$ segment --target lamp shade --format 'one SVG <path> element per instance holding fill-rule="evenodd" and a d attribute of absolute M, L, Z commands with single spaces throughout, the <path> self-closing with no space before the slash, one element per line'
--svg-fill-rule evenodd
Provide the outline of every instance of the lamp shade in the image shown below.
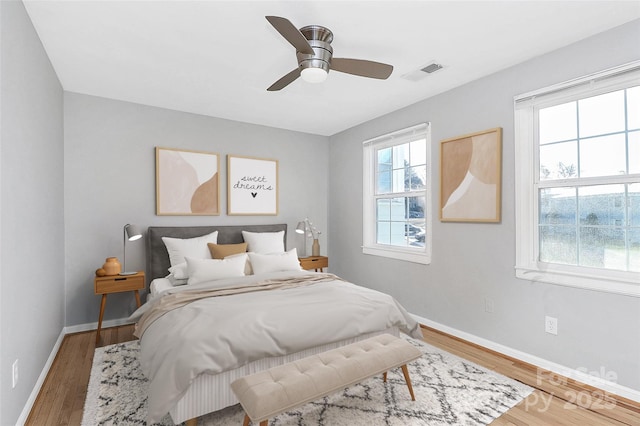
<path fill-rule="evenodd" d="M 138 229 L 135 225 L 134 225 L 129 224 L 125 225 L 125 231 L 128 241 L 134 241 L 140 239 L 142 236 L 141 232 Z"/>
<path fill-rule="evenodd" d="M 126 271 L 126 241 L 135 241 L 141 238 L 142 234 L 135 225 L 126 224 L 123 229 L 123 270 L 119 275 L 132 275 L 137 273 L 135 272 L 130 272 Z"/>
<path fill-rule="evenodd" d="M 306 225 L 305 221 L 300 221 L 297 225 L 295 232 L 299 234 L 305 234 L 306 230 Z"/>

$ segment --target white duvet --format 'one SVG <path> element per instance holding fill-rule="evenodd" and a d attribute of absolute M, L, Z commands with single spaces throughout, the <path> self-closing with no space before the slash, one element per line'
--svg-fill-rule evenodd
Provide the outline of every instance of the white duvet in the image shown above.
<path fill-rule="evenodd" d="M 158 313 L 158 318 L 148 324 L 141 338 L 140 365 L 150 382 L 148 402 L 148 421 L 153 422 L 160 420 L 185 393 L 193 380 L 200 374 L 216 374 L 259 359 L 294 353 L 311 347 L 355 337 L 362 334 L 383 330 L 395 326 L 408 335 L 422 339 L 422 334 L 417 323 L 395 299 L 386 294 L 349 283 L 329 274 L 321 274 L 324 278 L 318 282 L 318 274 L 302 271 L 298 272 L 284 272 L 222 280 L 174 288 L 145 304 L 132 315 L 131 319 L 138 320 L 146 311 L 149 318 L 154 307 L 171 294 L 229 287 L 247 286 L 244 293 L 201 298 L 176 309 Z M 264 286 L 265 280 L 285 281 L 291 278 L 299 282 L 304 275 L 316 278 L 313 283 L 298 286 L 258 291 L 250 286 Z"/>

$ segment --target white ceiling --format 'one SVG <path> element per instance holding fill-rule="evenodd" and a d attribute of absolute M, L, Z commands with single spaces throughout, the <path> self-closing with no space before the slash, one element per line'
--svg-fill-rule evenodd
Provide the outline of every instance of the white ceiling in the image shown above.
<path fill-rule="evenodd" d="M 26 7 L 64 89 L 69 91 L 321 135 L 331 135 L 363 122 L 629 21 L 640 18 L 640 1 L 229 1 L 25 1 Z M 373 60 L 395 65 L 389 80 L 377 80 L 332 71 L 325 83 L 311 84 L 298 79 L 280 92 L 267 92 L 266 88 L 297 65 L 294 49 L 265 19 L 265 14 L 285 17 L 298 27 L 313 24 L 326 26 L 334 32 L 334 56 Z M 403 75 L 416 71 L 434 60 L 443 65 L 443 69 L 418 81 L 407 80 Z"/>

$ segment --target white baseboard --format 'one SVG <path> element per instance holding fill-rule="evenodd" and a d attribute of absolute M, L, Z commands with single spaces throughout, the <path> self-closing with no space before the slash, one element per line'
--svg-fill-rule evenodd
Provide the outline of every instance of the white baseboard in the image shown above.
<path fill-rule="evenodd" d="M 53 362 L 57 354 L 65 335 L 65 330 L 63 329 L 60 333 L 40 374 L 28 399 L 15 425 L 24 425 L 26 422 L 35 401 L 45 380 Z"/>
<path fill-rule="evenodd" d="M 98 322 L 92 322 L 73 326 L 65 327 L 64 332 L 68 334 L 87 331 L 93 330 L 97 330 Z M 118 319 L 103 321 L 102 325 L 102 329 L 124 325 L 131 324 L 135 322 L 129 321 L 125 318 L 121 319 Z"/>
<path fill-rule="evenodd" d="M 411 314 L 418 322 L 424 325 L 470 342 L 519 360 L 526 362 L 540 368 L 597 388 L 605 391 L 631 400 L 636 402 L 640 402 L 640 390 L 632 389 L 590 374 L 549 361 L 544 359 L 500 344 L 456 329 L 424 318 L 417 315 Z"/>
<path fill-rule="evenodd" d="M 20 426 L 25 424 L 35 401 L 47 376 L 54 360 L 59 350 L 64 337 L 68 334 L 93 330 L 97 330 L 97 322 L 93 322 L 74 326 L 66 327 L 62 329 L 58 338 L 52 349 L 48 358 L 21 413 L 16 423 L 17 426 Z M 124 325 L 133 323 L 125 318 L 106 321 L 103 321 L 102 328 L 106 328 Z"/>

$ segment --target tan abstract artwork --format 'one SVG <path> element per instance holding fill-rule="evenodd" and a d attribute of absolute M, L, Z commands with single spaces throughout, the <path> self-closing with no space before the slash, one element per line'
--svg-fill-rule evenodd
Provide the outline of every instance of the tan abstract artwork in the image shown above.
<path fill-rule="evenodd" d="M 196 151 L 181 150 L 156 147 L 156 215 L 219 215 L 219 154 Z"/>
<path fill-rule="evenodd" d="M 499 222 L 501 218 L 501 170 L 502 128 L 495 128 L 484 131 L 441 141 L 440 162 L 441 177 L 440 206 L 440 220 L 454 222 Z"/>

